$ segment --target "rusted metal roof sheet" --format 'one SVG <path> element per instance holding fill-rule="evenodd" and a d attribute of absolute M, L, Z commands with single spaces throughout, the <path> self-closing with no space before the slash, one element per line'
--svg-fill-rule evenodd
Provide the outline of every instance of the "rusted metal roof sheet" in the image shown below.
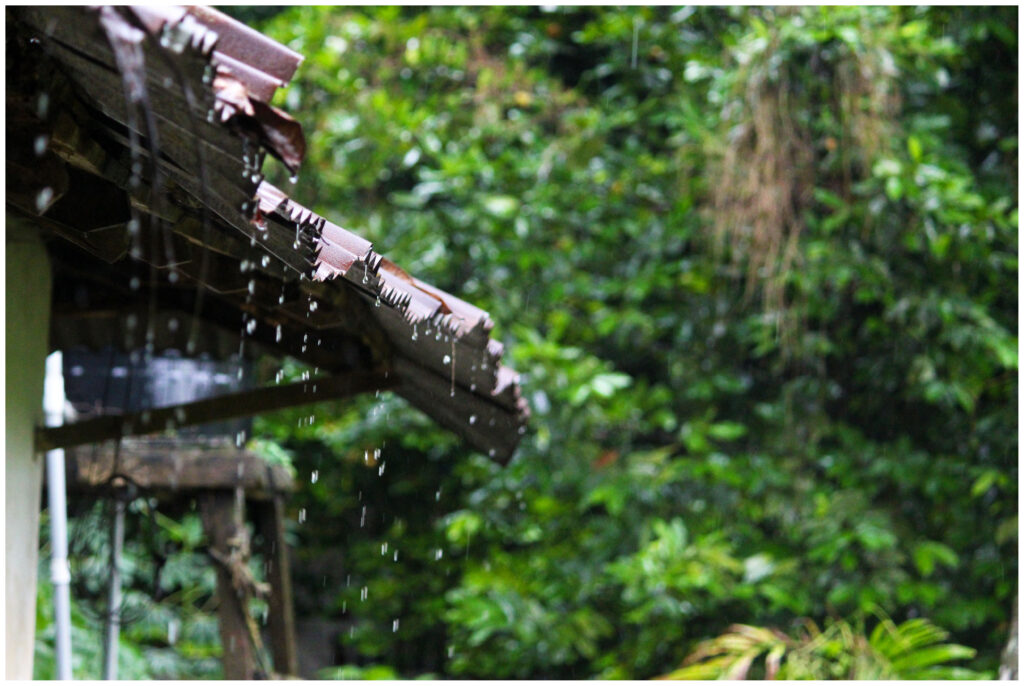
<path fill-rule="evenodd" d="M 262 179 L 262 163 L 267 152 L 296 172 L 306 149 L 301 127 L 290 115 L 268 104 L 275 91 L 291 78 L 303 57 L 213 9 L 145 6 L 128 8 L 20 7 L 16 16 L 38 32 L 47 52 L 63 66 L 84 102 L 118 125 L 108 127 L 105 134 L 133 153 L 129 160 L 101 156 L 91 163 L 102 175 L 126 189 L 135 159 L 145 160 L 190 195 L 193 203 L 214 214 L 218 230 L 237 229 L 257 248 L 279 262 L 262 270 L 284 269 L 328 288 L 339 289 L 365 303 L 375 328 L 387 335 L 393 372 L 399 376 L 398 392 L 419 408 L 493 458 L 506 462 L 524 431 L 529 409 L 520 395 L 517 373 L 502 364 L 503 346 L 488 336 L 494 325 L 485 311 L 415 278 L 375 251 L 370 242 L 300 205 Z M 326 306 L 314 316 L 312 309 L 274 302 L 272 307 L 296 320 L 329 339 L 334 326 L 350 330 L 358 318 Z M 158 154 L 134 144 L 126 131 L 145 129 L 139 122 L 140 101 L 152 115 L 160 139 Z M 174 230 L 209 250 L 216 249 L 217 238 L 181 219 Z M 170 208 L 150 208 L 146 211 L 167 214 Z"/>

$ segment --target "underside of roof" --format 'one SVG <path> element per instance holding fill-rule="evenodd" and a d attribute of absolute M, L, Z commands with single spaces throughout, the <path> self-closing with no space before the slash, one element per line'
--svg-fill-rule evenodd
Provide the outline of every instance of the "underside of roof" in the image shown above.
<path fill-rule="evenodd" d="M 302 129 L 290 115 L 268 104 L 276 89 L 288 83 L 302 57 L 213 9 L 191 7 L 24 7 L 7 9 L 7 206 L 9 214 L 26 218 L 51 236 L 55 294 L 51 346 L 174 349 L 193 355 L 290 355 L 330 374 L 375 370 L 389 377 L 397 393 L 477 449 L 504 463 L 511 457 L 529 414 L 515 372 L 501 364 L 503 345 L 489 337 L 493 324 L 486 312 L 413 277 L 375 251 L 370 243 L 298 204 L 262 178 L 262 164 L 269 153 L 295 174 L 306 150 Z"/>

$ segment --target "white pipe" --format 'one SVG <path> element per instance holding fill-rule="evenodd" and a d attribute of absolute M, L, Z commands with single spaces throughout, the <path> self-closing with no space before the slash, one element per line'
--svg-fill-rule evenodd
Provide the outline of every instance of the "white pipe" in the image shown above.
<path fill-rule="evenodd" d="M 120 621 L 121 587 L 120 565 L 124 538 L 125 512 L 126 506 L 124 500 L 117 498 L 115 502 L 115 509 L 113 527 L 111 534 L 110 577 L 108 592 L 107 615 L 105 629 L 104 659 L 103 680 L 116 680 L 118 669 L 118 648 Z"/>
<path fill-rule="evenodd" d="M 71 659 L 70 584 L 71 578 L 68 562 L 65 468 L 65 457 L 63 448 L 46 452 L 48 501 L 51 536 L 51 580 L 53 585 L 56 638 L 55 650 L 57 679 L 72 680 Z M 56 351 L 47 358 L 43 402 L 45 419 L 48 426 L 58 426 L 63 424 L 63 410 L 65 401 L 61 352 Z"/>

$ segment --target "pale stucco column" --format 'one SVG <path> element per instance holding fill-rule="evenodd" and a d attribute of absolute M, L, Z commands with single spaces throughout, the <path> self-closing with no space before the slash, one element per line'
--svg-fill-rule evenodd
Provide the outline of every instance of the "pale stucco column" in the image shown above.
<path fill-rule="evenodd" d="M 49 260 L 38 230 L 8 214 L 6 218 L 6 365 L 5 562 L 6 615 L 5 619 L 6 679 L 31 679 L 34 647 L 41 489 L 45 458 L 33 450 L 33 429 L 42 423 L 42 399 L 51 305 L 51 277 Z"/>

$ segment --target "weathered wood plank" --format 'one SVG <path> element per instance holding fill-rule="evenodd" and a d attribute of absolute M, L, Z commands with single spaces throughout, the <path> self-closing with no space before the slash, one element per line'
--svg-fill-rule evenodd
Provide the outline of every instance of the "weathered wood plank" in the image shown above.
<path fill-rule="evenodd" d="M 116 447 L 109 444 L 99 447 L 78 447 L 67 451 L 67 481 L 70 492 L 88 492 L 118 486 L 117 476 L 130 481 L 139 488 L 159 496 L 209 489 L 226 489 L 243 488 L 247 499 L 254 501 L 266 500 L 294 489 L 294 481 L 284 467 L 270 464 L 258 456 L 230 445 L 206 447 L 183 445 L 179 441 L 127 440 Z"/>
<path fill-rule="evenodd" d="M 267 580 L 270 586 L 269 611 L 267 620 L 274 666 L 277 674 L 298 676 L 298 663 L 296 645 L 296 634 L 288 548 L 285 537 L 284 522 L 284 499 L 280 494 L 276 494 L 266 502 L 258 504 L 259 525 L 264 537 L 263 554 L 266 564 Z"/>
<path fill-rule="evenodd" d="M 223 678 L 227 680 L 254 679 L 257 675 L 256 655 L 247 614 L 247 594 L 239 587 L 230 565 L 232 561 L 242 565 L 248 558 L 248 545 L 242 545 L 247 536 L 244 523 L 244 498 L 239 491 L 212 491 L 204 493 L 200 501 L 200 512 L 209 542 L 211 555 L 217 562 L 217 579 L 218 621 L 222 647 Z"/>
<path fill-rule="evenodd" d="M 355 372 L 348 374 L 271 387 L 224 395 L 181 405 L 113 416 L 106 416 L 56 427 L 39 427 L 36 431 L 36 450 L 41 452 L 130 436 L 158 433 L 167 430 L 248 416 L 290 407 L 304 405 L 325 400 L 335 400 L 371 391 L 384 390 L 393 387 L 393 380 L 380 372 Z"/>

